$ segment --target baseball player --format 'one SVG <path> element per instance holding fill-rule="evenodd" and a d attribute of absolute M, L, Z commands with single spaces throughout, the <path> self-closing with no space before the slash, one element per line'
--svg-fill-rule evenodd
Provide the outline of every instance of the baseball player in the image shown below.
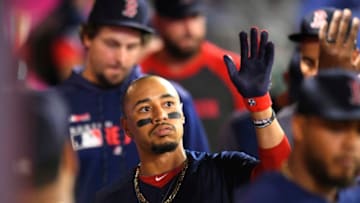
<path fill-rule="evenodd" d="M 289 145 L 271 107 L 271 101 L 268 93 L 270 81 L 270 73 L 272 68 L 274 48 L 272 42 L 268 42 L 268 33 L 262 30 L 260 43 L 258 47 L 258 31 L 254 27 L 251 31 L 251 47 L 250 56 L 248 50 L 247 33 L 241 32 L 240 36 L 241 46 L 241 67 L 240 71 L 227 54 L 224 58 L 230 76 L 234 84 L 245 99 L 248 108 L 252 113 L 253 124 L 256 128 L 260 157 L 261 161 L 241 152 L 222 152 L 213 154 L 186 150 L 182 147 L 183 125 L 187 118 L 181 110 L 182 106 L 174 87 L 166 80 L 158 76 L 144 77 L 133 82 L 127 90 L 123 103 L 124 116 L 122 122 L 125 129 L 135 142 L 140 156 L 140 162 L 136 168 L 128 177 L 126 181 L 104 189 L 98 193 L 96 203 L 105 202 L 109 203 L 116 202 L 206 202 L 231 202 L 234 188 L 246 183 L 263 171 L 278 168 L 287 157 L 290 152 Z"/>
<path fill-rule="evenodd" d="M 236 202 L 247 203 L 274 202 L 312 202 L 316 203 L 337 202 L 360 202 L 359 187 L 352 191 L 348 191 L 344 194 L 340 193 L 341 188 L 354 184 L 355 178 L 359 173 L 360 169 L 360 99 L 359 95 L 360 91 L 360 80 L 356 73 L 352 71 L 341 70 L 343 68 L 334 68 L 327 70 L 322 70 L 315 76 L 305 79 L 300 90 L 296 112 L 292 122 L 294 138 L 294 147 L 289 159 L 280 172 L 273 172 L 262 176 L 243 192 L 238 194 L 235 198 Z"/>
<path fill-rule="evenodd" d="M 158 51 L 147 56 L 141 63 L 144 72 L 161 76 L 179 83 L 192 94 L 197 112 L 198 112 L 207 133 L 212 151 L 217 151 L 220 147 L 218 141 L 218 132 L 222 124 L 235 110 L 241 111 L 245 110 L 241 95 L 238 94 L 229 77 L 222 59 L 223 54 L 231 55 L 236 63 L 239 61 L 239 55 L 219 47 L 205 39 L 206 29 L 205 4 L 203 0 L 194 0 L 190 1 L 176 0 L 154 0 L 155 14 L 153 19 L 154 25 L 163 43 L 163 48 Z"/>
<path fill-rule="evenodd" d="M 76 184 L 76 203 L 88 203 L 93 201 L 96 191 L 122 177 L 126 176 L 128 170 L 133 168 L 138 162 L 138 156 L 133 139 L 126 134 L 120 125 L 121 110 L 120 105 L 123 95 L 131 81 L 143 76 L 137 63 L 145 44 L 153 31 L 148 22 L 148 6 L 144 0 L 102 0 L 95 2 L 87 21 L 83 26 L 80 34 L 86 53 L 83 70 L 74 73 L 57 88 L 65 97 L 70 107 L 69 129 L 72 145 L 79 158 L 80 168 Z M 175 84 L 177 90 L 184 105 L 184 113 L 187 117 L 184 130 L 186 134 L 184 138 L 184 146 L 196 150 L 209 150 L 205 133 L 192 104 L 191 96 L 179 86 Z"/>

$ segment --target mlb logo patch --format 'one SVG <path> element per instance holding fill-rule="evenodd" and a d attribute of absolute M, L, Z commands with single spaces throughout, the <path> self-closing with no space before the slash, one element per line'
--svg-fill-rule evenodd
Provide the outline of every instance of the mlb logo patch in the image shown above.
<path fill-rule="evenodd" d="M 71 139 L 74 151 L 75 150 L 80 150 L 84 149 L 101 147 L 103 144 L 103 140 L 101 130 L 97 128 L 93 129 L 90 129 L 86 131 L 84 131 L 80 134 L 71 135 Z"/>

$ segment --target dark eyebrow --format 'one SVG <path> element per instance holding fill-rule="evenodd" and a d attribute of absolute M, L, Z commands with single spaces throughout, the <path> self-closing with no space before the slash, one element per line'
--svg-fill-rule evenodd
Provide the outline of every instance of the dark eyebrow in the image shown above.
<path fill-rule="evenodd" d="M 150 98 L 147 98 L 139 100 L 135 103 L 134 108 L 139 105 L 143 103 L 145 103 L 151 101 Z M 170 94 L 164 94 L 160 96 L 161 99 L 168 98 L 174 98 L 176 97 Z"/>
<path fill-rule="evenodd" d="M 172 97 L 170 98 L 175 98 L 173 95 L 169 94 L 163 94 L 163 96 L 162 94 L 160 98 L 167 98 Z"/>
<path fill-rule="evenodd" d="M 144 98 L 146 99 L 139 100 L 135 103 L 134 108 L 138 105 L 144 103 L 148 102 L 151 100 L 148 98 Z"/>

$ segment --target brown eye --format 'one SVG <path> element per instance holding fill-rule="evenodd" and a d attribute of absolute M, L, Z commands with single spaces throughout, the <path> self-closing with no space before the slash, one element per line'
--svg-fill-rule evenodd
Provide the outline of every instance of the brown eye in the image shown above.
<path fill-rule="evenodd" d="M 117 48 L 119 45 L 118 43 L 113 40 L 105 40 L 104 42 L 107 47 L 113 48 Z"/>
<path fill-rule="evenodd" d="M 167 107 L 171 107 L 175 105 L 175 103 L 171 101 L 167 101 L 167 103 L 166 101 L 164 105 Z"/>
<path fill-rule="evenodd" d="M 148 106 L 144 106 L 140 108 L 139 111 L 139 112 L 144 113 L 144 112 L 148 112 L 152 109 Z"/>

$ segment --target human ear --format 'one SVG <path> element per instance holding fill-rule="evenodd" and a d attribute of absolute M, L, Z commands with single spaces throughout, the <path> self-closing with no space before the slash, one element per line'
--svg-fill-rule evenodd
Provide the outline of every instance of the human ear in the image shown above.
<path fill-rule="evenodd" d="M 125 132 L 129 137 L 133 138 L 132 134 L 129 129 L 128 126 L 127 118 L 125 117 L 124 117 L 120 118 L 120 120 L 121 126 Z"/>

